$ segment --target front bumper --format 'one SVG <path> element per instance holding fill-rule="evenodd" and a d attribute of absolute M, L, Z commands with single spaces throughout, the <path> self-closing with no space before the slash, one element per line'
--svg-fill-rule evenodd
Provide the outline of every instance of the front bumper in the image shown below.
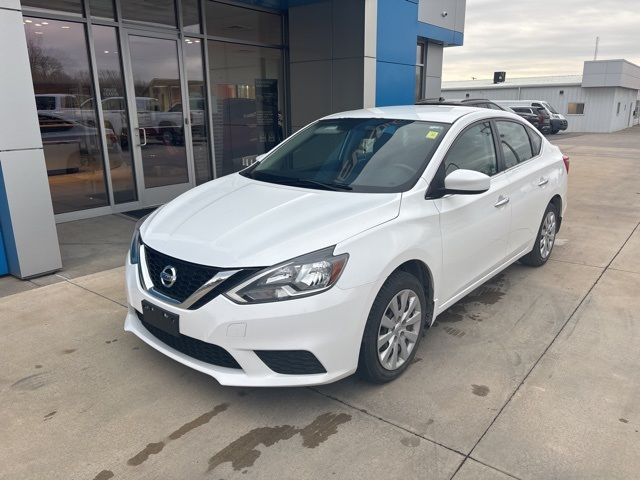
<path fill-rule="evenodd" d="M 138 266 L 130 264 L 127 259 L 126 274 L 128 310 L 125 322 L 125 331 L 131 332 L 156 350 L 185 365 L 214 377 L 220 384 L 238 386 L 304 386 L 330 383 L 354 373 L 357 367 L 360 344 L 374 289 L 372 284 L 346 290 L 336 286 L 320 294 L 293 300 L 253 305 L 239 305 L 220 295 L 196 310 L 185 310 L 163 301 L 143 290 L 138 277 Z M 141 322 L 136 312 L 142 312 L 143 299 L 180 316 L 179 327 L 182 335 L 223 347 L 237 361 L 241 369 L 226 368 L 201 361 L 171 347 L 152 334 Z M 270 369 L 254 351 L 304 350 L 313 353 L 327 373 L 307 374 L 279 374 Z"/>

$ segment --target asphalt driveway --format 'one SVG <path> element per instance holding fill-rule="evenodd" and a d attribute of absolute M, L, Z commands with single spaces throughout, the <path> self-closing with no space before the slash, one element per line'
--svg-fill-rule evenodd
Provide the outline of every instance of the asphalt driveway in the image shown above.
<path fill-rule="evenodd" d="M 396 382 L 376 387 L 352 378 L 321 388 L 281 389 L 240 389 L 219 386 L 213 379 L 173 362 L 122 330 L 125 308 L 122 267 L 116 267 L 126 249 L 126 241 L 116 238 L 104 249 L 96 243 L 68 249 L 89 252 L 83 257 L 95 272 L 85 276 L 77 256 L 65 272 L 28 285 L 0 279 L 0 331 L 0 479 L 246 479 L 406 478 L 435 479 L 636 479 L 640 468 L 640 128 L 612 134 L 552 138 L 571 158 L 569 209 L 550 262 L 540 269 L 514 265 L 443 314 L 422 342 L 412 368 Z M 132 225 L 117 227 L 127 235 Z"/>

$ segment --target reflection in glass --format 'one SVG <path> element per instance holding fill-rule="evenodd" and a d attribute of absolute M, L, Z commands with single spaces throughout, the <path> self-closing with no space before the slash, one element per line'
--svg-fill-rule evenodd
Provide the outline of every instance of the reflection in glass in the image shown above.
<path fill-rule="evenodd" d="M 129 44 L 136 98 L 136 108 L 140 136 L 144 181 L 147 188 L 184 183 L 188 182 L 187 162 L 184 141 L 183 110 L 176 42 L 172 40 L 134 36 L 129 36 Z"/>
<path fill-rule="evenodd" d="M 283 139 L 282 113 L 283 109 L 282 58 L 282 51 L 278 49 L 209 41 L 209 61 L 214 139 L 217 176 L 225 175 L 239 170 L 251 164 L 256 156 L 269 150 Z"/>
<path fill-rule="evenodd" d="M 186 38 L 184 47 L 189 100 L 191 133 L 192 133 L 193 154 L 195 165 L 196 181 L 198 185 L 212 179 L 212 165 L 209 152 L 208 120 L 206 96 L 206 90 L 204 80 L 203 51 L 201 40 L 193 38 Z"/>
<path fill-rule="evenodd" d="M 208 35 L 277 45 L 282 44 L 282 19 L 280 15 L 211 1 L 207 1 L 205 13 L 206 17 L 206 30 Z"/>
<path fill-rule="evenodd" d="M 90 14 L 92 18 L 98 18 L 103 19 L 114 20 L 115 16 L 115 12 L 114 7 L 113 0 L 89 0 L 89 6 Z"/>
<path fill-rule="evenodd" d="M 21 4 L 24 9 L 34 10 L 45 13 L 62 13 L 79 16 L 83 15 L 82 0 L 21 0 Z"/>
<path fill-rule="evenodd" d="M 200 7 L 199 0 L 182 0 L 182 7 L 183 27 L 184 31 L 194 33 L 201 33 L 200 16 Z"/>
<path fill-rule="evenodd" d="M 151 2 L 148 0 L 124 0 L 120 2 L 122 13 L 123 20 L 128 20 L 150 24 L 154 24 L 176 26 L 176 13 L 174 0 L 154 0 Z"/>
<path fill-rule="evenodd" d="M 115 203 L 122 203 L 137 200 L 133 170 L 133 165 L 129 135 L 129 121 L 126 108 L 125 89 L 120 60 L 119 50 L 115 27 L 93 25 L 93 32 L 94 47 L 103 114 L 106 140 L 108 147 L 109 161 L 113 192 Z M 85 102 L 92 107 L 93 101 Z"/>
<path fill-rule="evenodd" d="M 83 24 L 25 17 L 24 25 L 46 164 L 55 214 L 108 205 L 108 200 L 96 112 L 93 105 L 94 97 L 90 72 L 85 31 Z M 109 150 L 119 151 L 120 147 L 116 144 L 109 144 Z"/>

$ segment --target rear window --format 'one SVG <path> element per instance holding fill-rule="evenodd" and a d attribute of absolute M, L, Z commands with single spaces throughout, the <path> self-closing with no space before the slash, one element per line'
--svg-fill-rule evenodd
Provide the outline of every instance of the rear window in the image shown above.
<path fill-rule="evenodd" d="M 526 131 L 526 127 L 522 124 L 510 121 L 496 121 L 501 148 L 502 150 L 506 168 L 512 167 L 533 157 L 532 149 L 530 139 Z"/>
<path fill-rule="evenodd" d="M 531 141 L 532 151 L 534 157 L 540 154 L 542 144 L 542 140 L 540 136 L 531 128 L 525 127 Z"/>

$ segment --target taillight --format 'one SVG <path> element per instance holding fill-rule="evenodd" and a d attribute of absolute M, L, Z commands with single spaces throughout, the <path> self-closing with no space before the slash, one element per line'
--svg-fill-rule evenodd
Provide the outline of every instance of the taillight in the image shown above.
<path fill-rule="evenodd" d="M 565 155 L 563 155 L 562 159 L 564 163 L 565 168 L 567 173 L 569 173 L 570 161 L 570 160 L 569 156 Z"/>

